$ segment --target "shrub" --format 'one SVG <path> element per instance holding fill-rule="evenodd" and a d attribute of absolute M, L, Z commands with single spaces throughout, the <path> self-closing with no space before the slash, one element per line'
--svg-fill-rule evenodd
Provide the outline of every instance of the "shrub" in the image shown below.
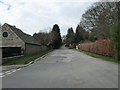
<path fill-rule="evenodd" d="M 116 49 L 116 59 L 119 60 L 120 60 L 120 23 L 119 23 L 112 25 L 110 32 L 111 37 L 114 42 Z"/>

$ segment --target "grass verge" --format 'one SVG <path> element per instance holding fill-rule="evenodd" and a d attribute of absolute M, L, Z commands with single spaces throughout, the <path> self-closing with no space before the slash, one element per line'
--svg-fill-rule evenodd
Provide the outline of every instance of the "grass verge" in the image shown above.
<path fill-rule="evenodd" d="M 94 54 L 94 53 L 86 52 L 81 50 L 77 50 L 78 51 L 81 52 L 87 55 L 92 56 L 92 57 L 99 58 L 106 61 L 111 61 L 112 62 L 118 63 L 118 60 L 111 57 L 103 56 L 102 55 Z M 76 50 L 76 49 L 75 49 Z"/>
<path fill-rule="evenodd" d="M 43 51 L 35 55 L 29 56 L 25 56 L 13 59 L 11 59 L 8 61 L 2 64 L 3 65 L 15 65 L 22 64 L 26 64 L 30 62 L 35 60 L 35 59 L 39 58 L 44 55 L 54 50 L 51 50 L 53 49 L 49 50 Z"/>

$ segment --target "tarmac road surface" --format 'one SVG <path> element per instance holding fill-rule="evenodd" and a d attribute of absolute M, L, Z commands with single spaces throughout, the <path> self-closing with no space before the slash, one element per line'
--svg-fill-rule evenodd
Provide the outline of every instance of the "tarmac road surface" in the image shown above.
<path fill-rule="evenodd" d="M 77 51 L 69 49 L 63 48 L 62 48 L 52 52 L 52 53 L 31 65 L 13 73 L 6 76 L 2 78 L 2 87 L 5 88 L 118 88 L 118 64 L 116 63 L 106 61 L 94 58 Z"/>

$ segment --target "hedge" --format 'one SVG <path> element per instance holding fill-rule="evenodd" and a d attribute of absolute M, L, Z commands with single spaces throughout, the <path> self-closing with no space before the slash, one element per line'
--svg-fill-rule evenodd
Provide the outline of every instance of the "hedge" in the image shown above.
<path fill-rule="evenodd" d="M 115 57 L 115 45 L 114 45 L 112 40 L 108 39 L 103 39 L 105 40 L 98 40 L 94 42 L 87 43 L 83 43 L 79 45 L 79 49 L 83 50 L 84 51 L 93 53 L 105 56 L 114 57 Z"/>

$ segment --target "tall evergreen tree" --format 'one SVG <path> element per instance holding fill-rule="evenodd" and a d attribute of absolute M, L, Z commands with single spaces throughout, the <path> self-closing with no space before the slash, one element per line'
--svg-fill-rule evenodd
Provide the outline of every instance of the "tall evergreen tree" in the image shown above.
<path fill-rule="evenodd" d="M 52 45 L 54 49 L 56 49 L 60 47 L 62 41 L 61 37 L 60 30 L 59 26 L 56 24 L 55 24 L 52 29 L 52 33 L 51 31 L 52 35 Z"/>
<path fill-rule="evenodd" d="M 73 42 L 75 43 L 79 43 L 84 40 L 84 41 L 88 39 L 88 35 L 89 33 L 83 29 L 79 24 L 76 29 L 76 33 L 75 33 Z"/>
<path fill-rule="evenodd" d="M 76 32 L 74 36 L 74 43 L 79 43 L 80 39 L 79 35 L 80 36 L 79 24 L 76 29 Z"/>
<path fill-rule="evenodd" d="M 69 27 L 66 38 L 66 43 L 68 44 L 72 44 L 73 43 L 74 33 L 72 26 L 70 29 Z"/>

